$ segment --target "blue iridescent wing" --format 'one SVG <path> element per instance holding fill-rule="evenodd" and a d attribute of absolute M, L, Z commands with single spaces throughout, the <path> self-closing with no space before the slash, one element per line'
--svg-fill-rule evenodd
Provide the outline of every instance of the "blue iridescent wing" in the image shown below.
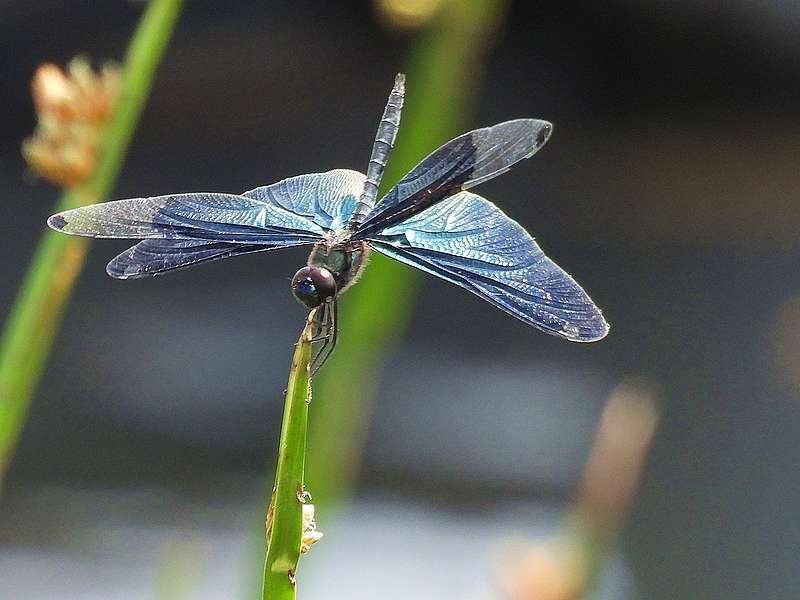
<path fill-rule="evenodd" d="M 354 239 L 365 239 L 385 228 L 395 225 L 446 198 L 461 191 L 475 186 L 507 171 L 517 162 L 530 157 L 544 145 L 552 132 L 552 124 L 543 120 L 531 119 L 517 119 L 466 133 L 446 143 L 423 160 L 389 190 L 356 230 Z"/>
<path fill-rule="evenodd" d="M 242 243 L 270 243 L 275 239 L 281 242 L 288 234 L 311 243 L 325 232 L 311 220 L 274 205 L 240 195 L 213 193 L 188 193 L 113 201 L 69 210 L 49 217 L 48 224 L 54 229 L 70 234 L 97 238 L 166 239 L 196 239 Z"/>
<path fill-rule="evenodd" d="M 366 176 L 356 171 L 344 169 L 335 169 L 328 172 L 296 176 L 271 185 L 260 187 L 245 193 L 244 196 L 251 198 L 279 207 L 308 220 L 325 230 L 339 230 L 345 227 L 353 212 L 364 187 Z"/>
<path fill-rule="evenodd" d="M 100 238 L 143 238 L 200 239 L 246 243 L 272 242 L 271 236 L 294 234 L 316 240 L 327 230 L 340 229 L 348 220 L 363 189 L 365 176 L 355 171 L 339 169 L 323 173 L 300 175 L 266 186 L 259 187 L 240 195 L 216 193 L 190 193 L 114 201 L 74 209 L 52 216 L 48 221 L 50 226 L 65 233 Z"/>
<path fill-rule="evenodd" d="M 610 328 L 601 313 L 583 289 L 564 271 L 546 256 L 529 234 L 488 200 L 470 192 L 460 192 L 402 222 L 368 238 L 368 242 L 375 250 L 460 286 L 525 322 L 547 332 L 573 341 L 588 342 L 602 339 Z"/>
<path fill-rule="evenodd" d="M 144 277 L 200 263 L 241 254 L 314 243 L 321 240 L 326 231 L 348 220 L 363 185 L 364 175 L 356 172 L 339 170 L 326 173 L 303 175 L 252 190 L 241 195 L 213 193 L 193 193 L 121 200 L 78 208 L 54 215 L 47 222 L 52 228 L 70 234 L 100 238 L 129 238 L 146 240 L 115 258 L 106 269 L 110 275 L 121 278 Z"/>
<path fill-rule="evenodd" d="M 245 254 L 298 245 L 289 239 L 285 244 L 266 245 L 218 242 L 201 240 L 169 239 L 145 239 L 122 253 L 109 262 L 106 269 L 109 276 L 119 279 L 131 279 L 149 277 L 181 269 L 198 264 Z"/>

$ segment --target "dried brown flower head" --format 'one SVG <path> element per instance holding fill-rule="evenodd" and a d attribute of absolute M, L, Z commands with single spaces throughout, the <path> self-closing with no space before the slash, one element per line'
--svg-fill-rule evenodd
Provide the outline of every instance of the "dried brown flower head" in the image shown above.
<path fill-rule="evenodd" d="M 104 66 L 97 72 L 93 71 L 87 59 L 79 56 L 68 63 L 66 71 L 53 64 L 42 64 L 35 73 L 32 82 L 32 93 L 39 123 L 33 136 L 23 142 L 22 151 L 27 162 L 36 173 L 55 184 L 65 187 L 72 187 L 84 180 L 93 170 L 96 164 L 101 135 L 112 114 L 119 95 L 121 79 L 120 70 L 117 66 L 109 64 Z"/>

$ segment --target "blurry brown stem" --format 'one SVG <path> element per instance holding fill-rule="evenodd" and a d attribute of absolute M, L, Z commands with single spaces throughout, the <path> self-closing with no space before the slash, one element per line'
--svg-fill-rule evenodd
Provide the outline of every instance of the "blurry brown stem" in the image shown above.
<path fill-rule="evenodd" d="M 636 492 L 658 418 L 658 411 L 652 386 L 642 381 L 629 380 L 618 385 L 612 393 L 603 412 L 591 453 L 584 470 L 582 485 L 576 500 L 566 513 L 562 527 L 555 538 L 535 546 L 504 573 L 504 587 L 509 597 L 515 600 L 581 600 L 591 592 L 597 577 L 606 563 Z"/>

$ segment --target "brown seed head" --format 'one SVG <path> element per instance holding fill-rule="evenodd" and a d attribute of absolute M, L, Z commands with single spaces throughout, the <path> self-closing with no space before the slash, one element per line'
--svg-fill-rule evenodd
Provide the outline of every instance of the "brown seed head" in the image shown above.
<path fill-rule="evenodd" d="M 102 133 L 113 111 L 119 96 L 121 82 L 120 69 L 113 65 L 106 65 L 98 72 L 93 71 L 87 59 L 79 57 L 70 61 L 65 72 L 54 64 L 42 64 L 35 73 L 32 82 L 32 93 L 39 123 L 33 136 L 23 142 L 22 151 L 26 160 L 35 172 L 50 181 L 64 187 L 71 187 L 80 183 L 92 172 L 97 162 L 98 148 Z"/>

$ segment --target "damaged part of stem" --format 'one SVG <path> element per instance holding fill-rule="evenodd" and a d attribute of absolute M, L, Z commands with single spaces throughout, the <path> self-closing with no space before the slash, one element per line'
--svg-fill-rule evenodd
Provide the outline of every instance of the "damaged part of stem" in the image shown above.
<path fill-rule="evenodd" d="M 311 354 L 313 318 L 313 310 L 309 315 L 295 348 L 286 392 L 275 479 L 275 484 L 267 517 L 267 553 L 265 561 L 262 598 L 272 600 L 295 599 L 295 592 L 297 563 L 300 555 L 323 535 L 316 530 L 313 514 L 313 505 L 307 502 L 308 495 L 303 486 L 308 409 L 311 396 L 310 362 Z"/>

